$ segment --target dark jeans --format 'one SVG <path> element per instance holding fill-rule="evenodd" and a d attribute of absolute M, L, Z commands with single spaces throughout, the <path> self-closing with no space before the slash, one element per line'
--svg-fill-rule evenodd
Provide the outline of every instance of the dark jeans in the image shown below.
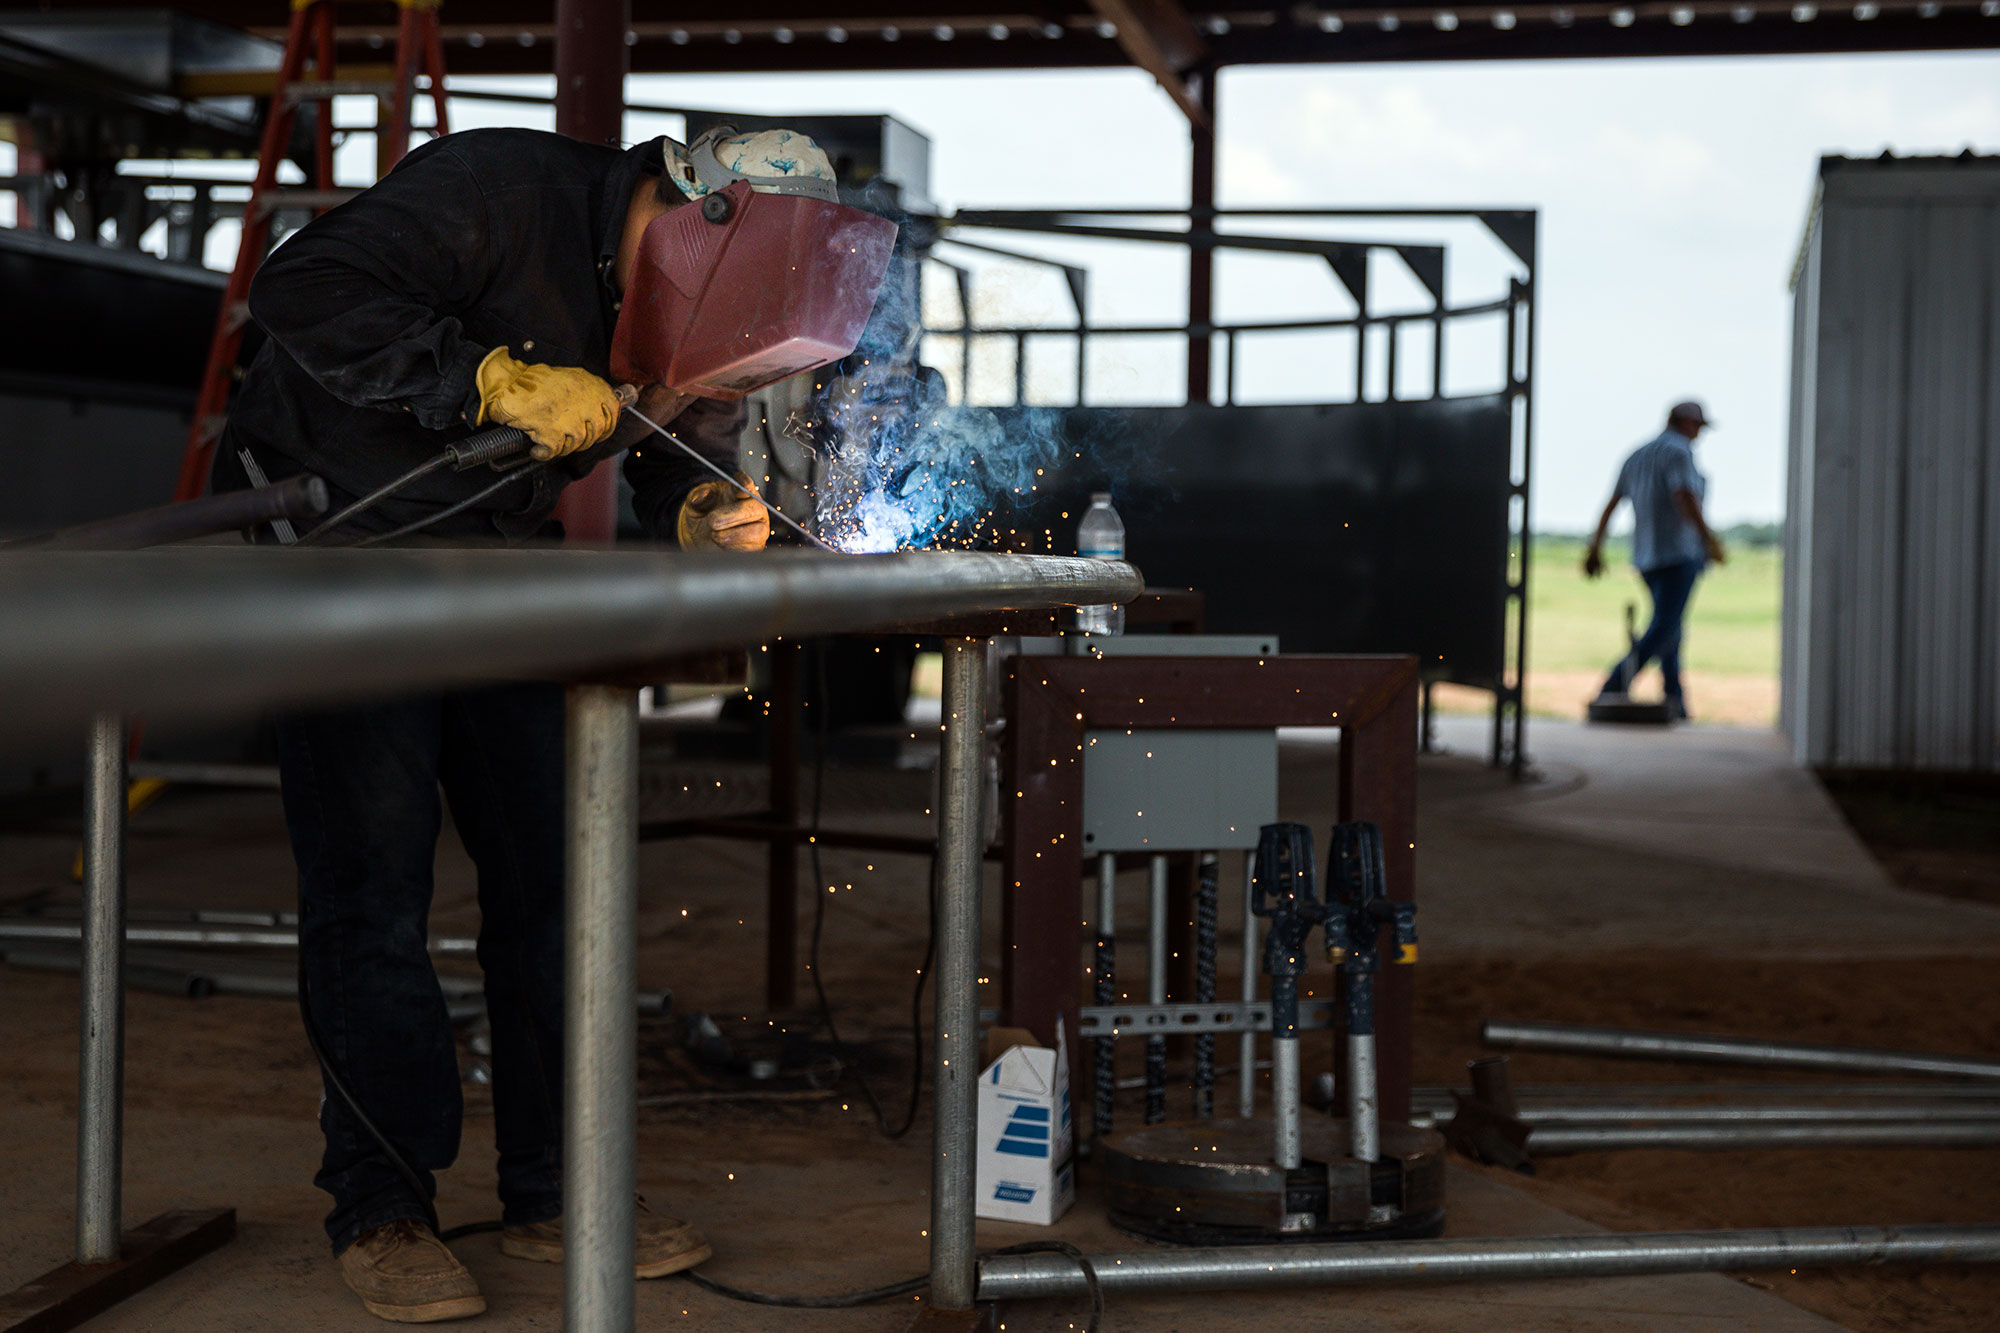
<path fill-rule="evenodd" d="M 478 945 L 493 1040 L 491 1061 L 500 1200 L 509 1225 L 547 1220 L 561 1213 L 563 889 L 563 698 L 558 686 L 523 684 L 278 719 L 277 731 L 285 813 L 299 873 L 302 957 L 312 1018 L 323 1043 L 367 1115 L 418 1172 L 426 1198 L 436 1194 L 432 1175 L 458 1156 L 462 1102 L 455 1040 L 426 944 L 443 791 L 463 843 L 477 866 L 481 922 Z M 329 1086 L 319 1113 L 326 1146 L 316 1183 L 335 1200 L 325 1225 L 337 1254 L 365 1231 L 396 1219 L 422 1219 L 423 1205 Z"/>
<path fill-rule="evenodd" d="M 1652 596 L 1653 610 L 1650 624 L 1628 654 L 1612 670 L 1603 688 L 1607 692 L 1623 693 L 1651 660 L 1659 660 L 1666 699 L 1677 702 L 1685 701 L 1680 673 L 1680 653 L 1685 613 L 1697 581 L 1705 567 L 1699 561 L 1687 561 L 1640 572 Z"/>

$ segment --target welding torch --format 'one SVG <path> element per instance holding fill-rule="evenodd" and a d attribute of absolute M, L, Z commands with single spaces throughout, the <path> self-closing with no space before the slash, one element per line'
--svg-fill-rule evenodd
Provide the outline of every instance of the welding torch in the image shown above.
<path fill-rule="evenodd" d="M 440 512 L 391 531 L 368 536 L 354 543 L 358 546 L 373 545 L 405 536 L 460 513 L 526 473 L 512 466 L 524 453 L 534 469 L 558 457 L 549 446 L 533 442 L 526 432 L 515 426 L 499 426 L 482 431 L 446 447 L 442 452 L 334 514 L 299 543 L 317 544 L 342 524 L 387 499 L 419 479 L 448 467 L 461 472 L 484 464 L 507 472 L 498 481 Z M 732 488 L 742 488 L 737 479 L 637 408 L 638 388 L 625 383 L 616 388 L 621 408 Z M 751 489 L 748 493 L 773 516 L 813 546 L 830 552 L 835 549 Z"/>

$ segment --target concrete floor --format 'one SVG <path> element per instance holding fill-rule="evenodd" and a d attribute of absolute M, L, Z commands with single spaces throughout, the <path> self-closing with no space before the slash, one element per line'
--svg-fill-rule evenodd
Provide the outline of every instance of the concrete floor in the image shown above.
<path fill-rule="evenodd" d="M 1687 947 L 1691 921 L 1712 925 L 1715 949 L 1848 957 L 2000 953 L 2000 911 L 1899 893 L 1881 878 L 1813 785 L 1791 769 L 1774 737 L 1701 728 L 1661 734 L 1596 731 L 1537 722 L 1530 736 L 1542 782 L 1516 788 L 1472 761 L 1485 735 L 1477 723 L 1443 720 L 1448 754 L 1424 761 L 1420 856 L 1423 948 L 1434 961 Z M 316 1077 L 285 1002 L 228 998 L 199 1001 L 137 992 L 130 995 L 126 1215 L 133 1222 L 172 1207 L 233 1203 L 242 1221 L 235 1243 L 100 1318 L 101 1329 L 373 1329 L 327 1259 L 314 1189 Z M 893 1281 L 925 1268 L 928 1207 L 927 1122 L 895 1144 L 877 1135 L 856 1103 L 641 1112 L 641 1185 L 660 1209 L 696 1219 L 715 1240 L 714 1278 L 764 1291 L 829 1292 Z M 1839 1326 L 1729 1277 L 1690 1277 L 1115 1300 L 1106 1325 L 1118 1331 L 1339 1325 L 1358 1330 L 1791 1330 Z M 73 978 L 0 967 L 0 1007 L 10 1030 L 0 1049 L 0 1291 L 61 1260 L 70 1244 L 76 987 Z M 642 853 L 641 984 L 674 988 L 678 1009 L 749 1019 L 756 1001 L 761 853 L 739 843 L 650 844 Z M 275 801 L 268 793 L 182 792 L 136 821 L 131 872 L 133 904 L 286 907 L 291 878 Z M 896 1043 L 923 934 L 921 865 L 837 851 L 825 857 L 830 894 L 825 974 L 850 1037 Z M 640 1288 L 642 1328 L 885 1330 L 910 1318 L 892 1306 L 845 1312 L 776 1311 L 733 1303 L 669 1279 Z M 1478 1169 L 1455 1169 L 1450 1187 L 1453 1236 L 1576 1233 L 1597 1229 Z M 491 1236 L 457 1246 L 487 1292 L 490 1313 L 465 1328 L 559 1328 L 560 1272 L 499 1257 Z M 828 821 L 920 830 L 927 782 L 921 774 L 843 773 L 828 788 Z M 73 834 L 47 830 L 0 837 L 0 897 L 63 892 Z M 438 1201 L 447 1225 L 493 1213 L 491 1123 L 469 1088 L 464 1150 Z M 1284 815 L 1324 823 L 1331 808 L 1335 747 L 1307 734 L 1286 745 Z M 1128 1248 L 1088 1196 L 1054 1229 L 981 1224 L 983 1247 L 1056 1237 L 1095 1251 Z M 435 928 L 453 932 L 473 925 L 471 870 L 448 837 L 439 859 Z M 1034 1302 L 1006 1313 L 1010 1330 L 1078 1326 L 1082 1309 Z M 745 775 L 725 767 L 674 775 L 722 792 Z M 647 1039 L 670 1040 L 665 1022 L 646 1025 Z"/>

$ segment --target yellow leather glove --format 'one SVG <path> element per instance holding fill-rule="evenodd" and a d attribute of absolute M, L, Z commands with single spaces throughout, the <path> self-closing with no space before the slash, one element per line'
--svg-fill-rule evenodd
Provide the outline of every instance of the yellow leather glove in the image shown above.
<path fill-rule="evenodd" d="M 737 473 L 737 487 L 729 487 L 716 480 L 696 486 L 680 508 L 677 525 L 679 545 L 684 549 L 717 548 L 736 551 L 762 550 L 768 543 L 771 523 L 769 513 L 755 497 L 757 493 L 747 474 Z"/>
<path fill-rule="evenodd" d="M 525 363 L 513 358 L 505 346 L 493 349 L 480 364 L 475 379 L 480 398 L 479 426 L 494 423 L 519 427 L 552 458 L 589 448 L 609 436 L 617 425 L 622 403 L 610 384 L 584 369 Z"/>

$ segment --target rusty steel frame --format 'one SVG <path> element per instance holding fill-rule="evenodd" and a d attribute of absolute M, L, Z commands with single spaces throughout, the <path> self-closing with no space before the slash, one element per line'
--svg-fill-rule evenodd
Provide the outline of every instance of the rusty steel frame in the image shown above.
<path fill-rule="evenodd" d="M 1007 1021 L 1052 1044 L 1058 1019 L 1069 1034 L 1073 1084 L 1084 1086 L 1078 1013 L 1082 1003 L 1079 922 L 1083 919 L 1082 750 L 1084 733 L 1100 729 L 1335 727 L 1342 729 L 1338 820 L 1370 820 L 1382 828 L 1391 897 L 1415 900 L 1415 790 L 1419 682 L 1416 658 L 1402 655 L 1297 655 L 1266 658 L 1016 657 L 1009 664 L 1001 695 L 1008 722 L 1002 748 L 1002 1007 Z M 1412 969 L 1392 968 L 1379 973 L 1377 997 L 1381 1106 L 1390 1119 L 1407 1119 L 1411 1076 Z M 1344 1035 L 1337 1034 L 1336 1068 L 1344 1067 Z"/>

